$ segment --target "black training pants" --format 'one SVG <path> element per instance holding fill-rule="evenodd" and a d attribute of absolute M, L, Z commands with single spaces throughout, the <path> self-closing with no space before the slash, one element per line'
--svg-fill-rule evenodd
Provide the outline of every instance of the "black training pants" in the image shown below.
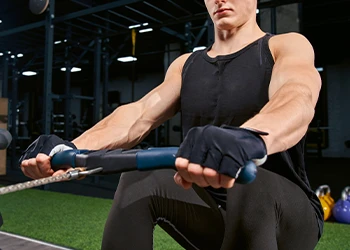
<path fill-rule="evenodd" d="M 241 250 L 313 250 L 318 242 L 318 225 L 315 212 L 304 192 L 296 185 L 285 178 L 264 169 L 259 168 L 256 180 L 248 185 L 236 184 L 228 191 L 227 206 L 226 211 L 218 207 L 214 201 L 205 190 L 196 186 L 194 189 L 185 190 L 173 182 L 174 170 L 161 170 L 142 172 L 136 171 L 122 174 L 115 196 L 113 205 L 106 223 L 102 245 L 102 250 L 130 249 L 134 250 L 153 249 L 153 231 L 156 224 L 160 226 L 180 244 L 184 249 L 217 250 L 215 249 L 230 250 L 236 249 Z"/>

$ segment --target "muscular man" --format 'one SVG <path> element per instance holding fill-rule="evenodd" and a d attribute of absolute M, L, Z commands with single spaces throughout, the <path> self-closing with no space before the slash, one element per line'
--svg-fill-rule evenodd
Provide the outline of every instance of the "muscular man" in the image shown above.
<path fill-rule="evenodd" d="M 131 172 L 122 174 L 105 228 L 101 249 L 152 249 L 154 225 L 158 224 L 186 249 L 217 249 L 278 250 L 314 249 L 322 234 L 323 222 L 323 212 L 317 197 L 310 187 L 305 169 L 304 158 L 304 139 L 309 124 L 312 120 L 321 85 L 320 77 L 314 66 L 314 54 L 312 46 L 305 37 L 296 33 L 273 35 L 262 32 L 256 21 L 257 0 L 205 0 L 206 7 L 213 21 L 215 29 L 215 42 L 205 50 L 179 56 L 169 67 L 163 83 L 136 102 L 117 108 L 114 112 L 71 142 L 46 138 L 37 150 L 27 150 L 22 157 L 21 167 L 25 175 L 36 178 L 57 174 L 50 167 L 49 153 L 54 146 L 61 143 L 83 149 L 130 148 L 141 142 L 149 132 L 176 114 L 181 111 L 184 140 L 180 146 L 176 161 L 177 170 L 158 170 L 146 172 Z M 245 161 L 266 156 L 268 160 L 259 167 L 256 179 L 250 184 L 235 184 L 236 176 Z"/>

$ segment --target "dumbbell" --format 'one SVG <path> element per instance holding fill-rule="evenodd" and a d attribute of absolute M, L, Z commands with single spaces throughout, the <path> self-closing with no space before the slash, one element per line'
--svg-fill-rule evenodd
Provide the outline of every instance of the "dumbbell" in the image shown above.
<path fill-rule="evenodd" d="M 348 224 L 350 224 L 350 186 L 348 186 L 344 188 L 341 194 L 341 199 L 338 200 L 334 206 L 332 211 L 333 215 L 333 216 L 337 222 Z"/>
<path fill-rule="evenodd" d="M 318 187 L 315 192 L 319 199 L 323 208 L 324 214 L 324 221 L 328 220 L 332 214 L 332 210 L 334 206 L 335 202 L 333 198 L 331 196 L 331 190 L 329 186 L 327 185 L 322 185 Z"/>

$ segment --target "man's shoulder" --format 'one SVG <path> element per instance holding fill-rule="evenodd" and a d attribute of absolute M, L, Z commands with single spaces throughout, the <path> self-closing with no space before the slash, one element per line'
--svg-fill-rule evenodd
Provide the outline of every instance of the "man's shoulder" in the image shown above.
<path fill-rule="evenodd" d="M 288 33 L 284 33 L 273 35 L 270 40 L 273 43 L 287 45 L 289 44 L 292 45 L 294 41 L 295 42 L 309 42 L 307 38 L 302 34 L 297 32 L 286 32 Z"/>
<path fill-rule="evenodd" d="M 176 64 L 180 66 L 182 65 L 183 66 L 187 60 L 192 54 L 193 53 L 186 53 L 184 54 L 183 54 L 177 57 L 172 64 Z"/>
<path fill-rule="evenodd" d="M 303 48 L 307 47 L 311 48 L 311 44 L 310 42 L 303 34 L 296 32 L 289 32 L 287 33 L 277 34 L 270 38 L 269 45 L 271 51 L 277 52 L 279 51 L 294 50 L 298 48 L 302 49 Z"/>

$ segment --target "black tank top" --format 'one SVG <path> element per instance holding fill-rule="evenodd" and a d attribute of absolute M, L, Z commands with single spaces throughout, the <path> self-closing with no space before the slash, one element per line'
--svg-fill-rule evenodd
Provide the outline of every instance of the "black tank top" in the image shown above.
<path fill-rule="evenodd" d="M 248 45 L 239 51 L 232 54 L 220 56 L 213 58 L 209 57 L 207 53 L 211 46 L 206 49 L 192 53 L 184 64 L 182 75 L 181 102 L 181 115 L 183 136 L 185 136 L 190 128 L 210 124 L 217 126 L 225 125 L 239 126 L 259 112 L 265 104 L 269 101 L 268 92 L 274 61 L 269 48 L 268 42 L 272 35 L 268 34 Z M 286 151 L 269 155 L 267 162 L 260 167 L 270 170 L 287 178 L 298 185 L 306 194 L 315 210 L 319 221 L 320 235 L 323 230 L 323 211 L 318 198 L 311 188 L 305 171 L 304 154 L 305 135 L 296 145 Z M 225 207 L 226 203 L 226 189 L 221 189 L 207 188 L 208 191 L 219 204 Z"/>

